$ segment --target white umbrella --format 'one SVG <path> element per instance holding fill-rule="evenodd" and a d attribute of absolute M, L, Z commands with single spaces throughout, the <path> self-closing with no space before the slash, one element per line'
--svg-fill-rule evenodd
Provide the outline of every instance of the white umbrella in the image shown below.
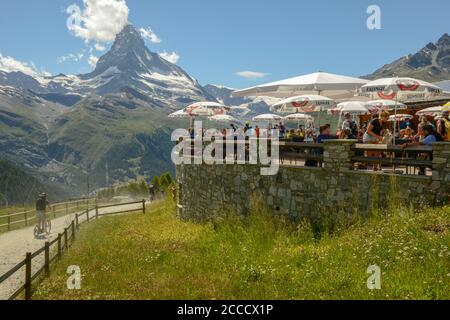
<path fill-rule="evenodd" d="M 424 81 L 412 78 L 403 77 L 395 77 L 391 78 L 384 78 L 373 81 L 366 84 L 361 87 L 360 95 L 374 99 L 392 100 L 400 102 L 423 101 L 442 94 L 442 90 L 440 87 Z"/>
<path fill-rule="evenodd" d="M 442 94 L 442 89 L 437 86 L 427 82 L 412 78 L 402 77 L 395 77 L 393 78 L 384 78 L 373 81 L 366 84 L 361 87 L 360 95 L 374 99 L 395 100 L 396 104 L 394 107 L 395 115 L 397 114 L 397 102 L 423 101 Z M 394 126 L 394 143 L 395 145 L 396 126 Z"/>
<path fill-rule="evenodd" d="M 414 118 L 414 116 L 409 114 L 399 114 L 395 115 L 392 115 L 389 117 L 389 121 L 393 122 L 400 121 L 410 120 Z"/>
<path fill-rule="evenodd" d="M 168 115 L 168 117 L 173 119 L 174 118 L 187 118 L 196 117 L 193 115 L 191 115 L 183 110 L 180 110 Z"/>
<path fill-rule="evenodd" d="M 283 120 L 288 121 L 312 121 L 313 119 L 313 117 L 302 113 L 297 113 L 295 114 L 291 114 L 283 118 Z"/>
<path fill-rule="evenodd" d="M 332 108 L 336 106 L 336 103 L 331 99 L 323 96 L 317 95 L 300 95 L 302 96 L 291 97 L 280 101 L 276 103 L 272 106 L 272 109 L 278 111 L 276 112 L 285 113 L 311 112 L 318 112 Z"/>
<path fill-rule="evenodd" d="M 229 124 L 232 123 L 239 124 L 243 123 L 239 120 L 229 115 L 216 115 L 208 118 L 209 120 L 220 123 L 225 123 Z"/>
<path fill-rule="evenodd" d="M 270 122 L 275 121 L 281 121 L 283 118 L 281 116 L 273 114 L 263 114 L 261 115 L 255 116 L 253 119 L 253 121 L 257 122 L 262 121 L 266 121 Z"/>
<path fill-rule="evenodd" d="M 225 114 L 228 110 L 229 112 L 229 107 L 225 106 L 225 105 L 215 102 L 198 102 L 190 105 L 184 109 L 185 112 L 191 115 L 199 116 L 203 116 L 207 117 L 216 115 Z"/>
<path fill-rule="evenodd" d="M 348 113 L 352 115 L 364 115 L 370 113 L 368 107 L 367 109 L 366 104 L 365 102 L 357 101 L 349 101 L 347 102 L 343 102 L 338 104 L 336 108 L 329 110 L 330 115 L 331 114 L 341 114 Z"/>
<path fill-rule="evenodd" d="M 421 110 L 416 113 L 416 115 L 421 116 L 425 115 L 426 116 L 433 116 L 439 114 L 441 114 L 444 108 L 443 106 L 435 106 L 437 107 L 432 107 Z"/>
<path fill-rule="evenodd" d="M 397 105 L 397 110 L 405 110 L 408 108 L 407 105 L 403 104 L 404 103 L 397 102 L 394 100 L 371 100 L 366 103 L 366 107 L 373 113 L 381 110 L 385 110 L 387 111 L 394 110 Z"/>
<path fill-rule="evenodd" d="M 341 123 L 342 115 L 347 113 L 353 116 L 369 114 L 370 112 L 366 106 L 365 102 L 359 101 L 346 101 L 348 102 L 343 102 L 338 104 L 337 107 L 328 111 L 329 114 L 338 115 L 339 115 L 338 126 L 339 128 Z"/>
<path fill-rule="evenodd" d="M 370 81 L 367 80 L 322 72 L 318 72 L 288 79 L 265 84 L 233 92 L 232 96 L 236 97 L 251 96 L 263 96 L 285 98 L 303 94 L 317 94 L 333 98 L 345 98 L 354 96 L 355 91 L 363 85 Z"/>
<path fill-rule="evenodd" d="M 329 98 L 323 96 L 317 95 L 302 95 L 285 99 L 273 105 L 272 108 L 274 111 L 284 113 L 293 113 L 304 112 L 308 113 L 313 112 L 318 112 L 319 116 L 318 121 L 319 126 L 320 124 L 320 112 L 335 107 L 336 105 L 335 101 Z"/>

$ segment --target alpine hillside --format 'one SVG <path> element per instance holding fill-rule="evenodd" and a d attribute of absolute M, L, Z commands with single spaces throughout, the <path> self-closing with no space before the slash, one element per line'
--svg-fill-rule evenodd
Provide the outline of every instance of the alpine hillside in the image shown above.
<path fill-rule="evenodd" d="M 65 186 L 76 195 L 85 192 L 86 176 L 90 176 L 93 189 L 129 179 L 150 178 L 165 171 L 174 171 L 169 155 L 172 147 L 170 139 L 172 128 L 185 127 L 185 123 L 166 119 L 168 114 L 193 102 L 214 99 L 198 82 L 178 66 L 167 61 L 147 48 L 139 32 L 131 25 L 127 25 L 117 36 L 109 52 L 99 58 L 96 68 L 89 74 L 45 76 L 9 70 L 0 70 L 0 158 L 16 163 L 32 172 L 38 179 Z"/>

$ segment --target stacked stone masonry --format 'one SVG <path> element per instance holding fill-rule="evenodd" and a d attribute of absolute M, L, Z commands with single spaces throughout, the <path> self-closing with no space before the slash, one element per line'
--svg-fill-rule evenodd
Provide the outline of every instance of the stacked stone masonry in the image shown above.
<path fill-rule="evenodd" d="M 241 164 L 215 165 L 189 165 L 185 164 L 177 166 L 177 189 L 178 214 L 181 218 L 197 221 L 204 221 L 227 211 L 245 214 L 250 210 L 252 198 L 262 199 L 274 214 L 285 214 L 296 220 L 309 215 L 329 211 L 357 212 L 363 215 L 373 208 L 385 208 L 390 201 L 399 201 L 412 207 L 440 204 L 449 200 L 450 182 L 450 143 L 434 143 L 433 148 L 433 176 L 396 175 L 377 172 L 357 171 L 351 170 L 352 164 L 351 159 L 354 155 L 352 149 L 354 142 L 346 140 L 329 140 L 324 143 L 324 168 L 295 167 L 281 166 L 277 175 L 271 176 L 262 176 L 258 165 Z"/>

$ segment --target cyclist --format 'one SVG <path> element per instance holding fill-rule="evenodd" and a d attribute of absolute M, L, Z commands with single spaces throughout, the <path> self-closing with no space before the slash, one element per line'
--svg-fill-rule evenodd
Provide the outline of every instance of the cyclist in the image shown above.
<path fill-rule="evenodd" d="M 39 233 L 43 233 L 45 230 L 46 212 L 47 207 L 50 203 L 47 200 L 47 196 L 45 193 L 41 193 L 38 198 L 36 202 L 36 210 L 37 224 L 39 231 Z"/>
<path fill-rule="evenodd" d="M 154 201 L 155 199 L 155 189 L 154 185 L 150 185 L 149 188 L 150 201 Z"/>

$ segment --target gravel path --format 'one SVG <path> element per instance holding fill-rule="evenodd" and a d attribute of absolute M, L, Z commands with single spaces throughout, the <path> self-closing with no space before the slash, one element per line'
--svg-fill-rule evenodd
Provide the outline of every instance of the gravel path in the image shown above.
<path fill-rule="evenodd" d="M 0 235 L 0 276 L 4 274 L 20 262 L 24 260 L 27 252 L 34 252 L 43 247 L 46 241 L 51 241 L 58 237 L 58 233 L 63 233 L 65 228 L 68 227 L 75 218 L 75 214 L 68 215 L 52 220 L 52 230 L 50 235 L 40 239 L 36 239 L 33 234 L 34 226 L 29 227 L 5 233 Z M 6 300 L 24 283 L 25 273 L 24 267 L 0 285 L 0 300 Z M 135 209 L 142 210 L 142 204 L 137 204 L 127 205 L 116 207 L 101 209 L 99 211 L 99 215 L 112 212 L 131 210 Z M 33 274 L 43 266 L 44 262 L 44 254 L 41 254 L 33 259 L 32 270 Z M 87 219 L 85 214 L 79 218 L 80 223 Z M 95 210 L 90 210 L 90 217 L 95 216 Z"/>

